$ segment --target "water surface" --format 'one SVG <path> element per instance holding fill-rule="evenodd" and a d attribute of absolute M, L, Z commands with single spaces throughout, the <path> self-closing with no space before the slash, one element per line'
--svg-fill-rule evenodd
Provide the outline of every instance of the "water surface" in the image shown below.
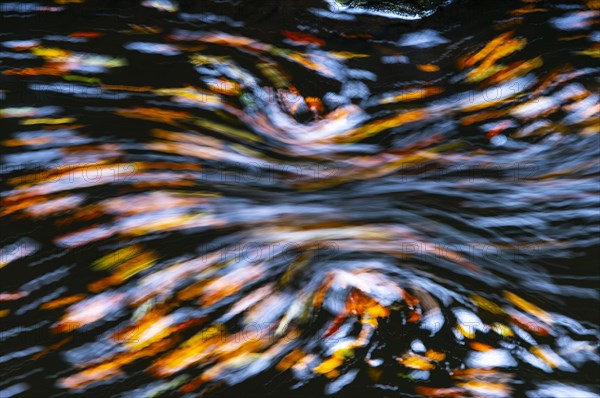
<path fill-rule="evenodd" d="M 171 397 L 291 396 L 597 397 L 599 182 L 599 1 L 458 1 L 422 21 L 348 13 L 320 1 L 286 2 L 216 0 L 192 1 L 9 3 L 0 4 L 0 76 L 2 244 L 0 300 L 2 304 L 1 396 Z"/>

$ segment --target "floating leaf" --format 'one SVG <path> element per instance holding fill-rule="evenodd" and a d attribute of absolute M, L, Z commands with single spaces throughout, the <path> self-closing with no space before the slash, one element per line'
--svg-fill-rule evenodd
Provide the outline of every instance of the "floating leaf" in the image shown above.
<path fill-rule="evenodd" d="M 547 324 L 552 325 L 554 321 L 551 315 L 545 311 L 533 304 L 510 292 L 506 291 L 504 293 L 504 297 L 510 301 L 518 307 L 541 320 Z"/>

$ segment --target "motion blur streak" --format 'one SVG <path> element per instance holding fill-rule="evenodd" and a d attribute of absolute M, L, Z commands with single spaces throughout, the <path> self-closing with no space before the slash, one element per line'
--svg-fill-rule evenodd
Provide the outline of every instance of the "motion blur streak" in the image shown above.
<path fill-rule="evenodd" d="M 421 21 L 352 13 L 318 0 L 276 2 L 244 0 L 105 2 L 99 0 L 0 3 L 0 43 L 1 201 L 0 314 L 2 329 L 0 397 L 231 397 L 315 397 L 327 395 L 374 397 L 598 397 L 598 305 L 600 105 L 599 87 L 600 1 L 562 0 L 457 1 Z"/>

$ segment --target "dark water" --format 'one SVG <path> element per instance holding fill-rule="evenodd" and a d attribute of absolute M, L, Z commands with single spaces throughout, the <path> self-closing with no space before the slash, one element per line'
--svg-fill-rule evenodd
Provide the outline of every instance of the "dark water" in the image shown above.
<path fill-rule="evenodd" d="M 83 397 L 307 397 L 329 395 L 372 397 L 426 396 L 451 397 L 597 397 L 599 197 L 599 1 L 459 1 L 420 21 L 343 12 L 318 1 L 288 2 L 207 0 L 181 2 L 57 1 L 53 3 L 1 3 L 0 74 L 2 245 L 0 297 L 2 328 L 0 397 Z"/>

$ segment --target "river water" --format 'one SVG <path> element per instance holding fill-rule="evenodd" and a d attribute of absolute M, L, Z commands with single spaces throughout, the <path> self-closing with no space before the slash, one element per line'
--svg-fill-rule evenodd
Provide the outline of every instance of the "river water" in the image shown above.
<path fill-rule="evenodd" d="M 200 1 L 72 1 L 0 3 L 1 239 L 1 397 L 315 397 L 327 395 L 370 397 L 597 397 L 598 353 L 599 162 L 599 106 L 600 4 L 597 0 L 458 1 L 421 20 L 353 13 L 317 0 L 277 2 L 269 1 L 204 0 Z"/>

